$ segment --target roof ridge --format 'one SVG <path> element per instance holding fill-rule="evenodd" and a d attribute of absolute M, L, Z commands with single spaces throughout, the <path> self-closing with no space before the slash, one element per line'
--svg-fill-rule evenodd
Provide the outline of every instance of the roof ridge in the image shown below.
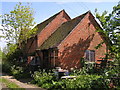
<path fill-rule="evenodd" d="M 75 18 L 63 23 L 55 32 L 51 34 L 51 36 L 38 48 L 42 49 L 46 48 L 47 45 L 47 48 L 50 48 L 52 45 L 52 47 L 57 45 L 55 44 L 57 44 L 64 40 L 64 39 L 73 29 L 81 20 L 86 13 L 84 14 L 83 14 Z M 58 38 L 63 38 L 63 40 L 62 40 Z M 69 27 L 68 26 L 70 24 L 72 25 Z M 65 30 L 64 28 L 68 28 L 68 29 Z M 58 32 L 59 34 L 57 37 Z M 53 40 L 53 43 L 50 42 L 52 42 Z M 78 20 L 78 18 L 79 18 L 79 19 Z M 64 32 L 64 33 L 63 34 L 63 32 Z M 51 40 L 52 41 L 50 41 L 50 40 Z"/>
<path fill-rule="evenodd" d="M 43 31 L 55 18 L 64 10 L 61 10 L 61 11 L 55 14 L 44 21 L 38 24 L 33 28 L 37 28 L 36 27 L 39 29 L 35 32 L 37 33 L 35 34 L 29 38 L 27 39 L 33 38 L 39 34 L 39 32 L 40 34 L 42 30 Z M 49 22 L 49 20 L 50 20 L 50 21 Z"/>
<path fill-rule="evenodd" d="M 41 34 L 43 32 L 44 33 L 44 29 L 46 29 L 49 26 L 49 24 L 51 24 L 54 21 L 55 18 L 59 17 L 60 14 L 62 15 L 60 16 L 61 18 L 66 18 L 67 20 L 71 20 L 71 18 L 69 17 L 69 15 L 67 15 L 67 13 L 65 12 L 65 10 L 62 10 L 56 15 L 56 17 L 43 28 L 43 30 L 39 34 Z M 49 36 L 42 42 L 41 45 L 39 46 L 40 47 L 42 44 L 44 44 L 45 41 L 65 22 L 62 22 L 56 29 L 54 29 L 55 30 L 50 33 L 50 36 Z M 67 15 L 67 16 L 66 15 Z M 66 21 L 67 22 L 67 21 Z"/>
<path fill-rule="evenodd" d="M 47 25 L 45 25 L 45 27 L 40 30 L 38 29 L 37 33 L 36 33 L 36 35 L 39 33 L 54 19 L 55 19 L 56 16 L 60 14 L 63 11 L 62 10 L 59 12 L 50 17 L 42 22 L 36 25 L 35 27 L 38 27 L 44 23 L 46 23 L 48 20 L 49 22 L 47 23 Z M 52 19 L 52 20 L 49 19 Z M 52 19 L 52 18 L 54 18 Z M 49 21 L 50 20 L 50 21 Z"/>
<path fill-rule="evenodd" d="M 56 16 L 60 13 L 62 12 L 62 10 L 57 13 L 48 18 L 40 23 L 38 24 L 40 24 L 51 18 L 51 17 Z"/>
<path fill-rule="evenodd" d="M 81 16 L 82 18 L 78 24 L 71 31 L 57 46 L 62 42 L 72 33 L 72 31 L 74 31 L 75 28 L 79 25 L 79 23 L 83 20 L 84 17 L 86 16 L 86 14 L 89 12 L 87 12 L 83 14 L 72 19 L 73 21 L 74 19 L 80 18 Z M 82 17 L 83 16 L 83 17 Z"/>
<path fill-rule="evenodd" d="M 68 18 L 71 19 L 71 17 L 67 14 L 69 13 L 66 13 L 66 12 L 63 8 L 62 12 L 66 14 Z"/>
<path fill-rule="evenodd" d="M 74 20 L 78 18 L 80 18 L 89 12 L 88 10 L 87 12 L 80 15 L 72 19 L 68 20 L 68 21 L 63 23 L 63 24 Z"/>
<path fill-rule="evenodd" d="M 86 12 L 72 19 L 74 19 L 79 18 L 84 15 L 86 15 L 89 11 Z"/>

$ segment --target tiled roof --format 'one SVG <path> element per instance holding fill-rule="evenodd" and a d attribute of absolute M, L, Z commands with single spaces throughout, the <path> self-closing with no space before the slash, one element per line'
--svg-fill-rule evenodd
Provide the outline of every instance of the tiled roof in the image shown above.
<path fill-rule="evenodd" d="M 51 48 L 56 46 L 59 45 L 62 40 L 64 40 L 65 37 L 73 30 L 84 17 L 87 13 L 86 13 L 84 14 L 83 14 L 75 18 L 64 23 L 50 36 L 39 48 L 40 50 L 45 49 Z"/>
<path fill-rule="evenodd" d="M 53 19 L 61 12 L 63 11 L 60 11 L 60 12 L 54 15 L 41 23 L 34 27 L 36 28 L 37 26 L 38 30 L 37 33 L 41 32 Z"/>

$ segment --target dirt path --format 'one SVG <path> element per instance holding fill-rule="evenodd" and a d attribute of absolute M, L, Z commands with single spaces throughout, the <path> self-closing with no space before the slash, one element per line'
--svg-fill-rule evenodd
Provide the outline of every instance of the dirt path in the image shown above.
<path fill-rule="evenodd" d="M 29 89 L 34 90 L 46 90 L 44 89 L 43 89 L 34 85 L 25 83 L 19 81 L 14 78 L 12 77 L 14 76 L 2 75 L 1 77 L 6 79 L 10 81 L 15 83 L 22 88 L 25 88 L 27 90 L 31 90 Z M 3 85 L 3 87 L 4 87 L 4 86 Z"/>
<path fill-rule="evenodd" d="M 3 83 L 0 82 L 0 86 L 3 86 L 1 87 L 0 88 L 0 90 L 3 88 L 7 88 L 7 86 Z"/>

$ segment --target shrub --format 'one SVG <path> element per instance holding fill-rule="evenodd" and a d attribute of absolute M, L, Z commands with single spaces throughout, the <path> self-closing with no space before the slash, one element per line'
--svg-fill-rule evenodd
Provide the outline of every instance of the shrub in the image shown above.
<path fill-rule="evenodd" d="M 85 63 L 81 69 L 76 69 L 71 72 L 71 75 L 83 75 L 96 74 L 96 70 L 94 64 L 94 63 L 85 62 Z"/>
<path fill-rule="evenodd" d="M 107 79 L 102 76 L 94 75 L 77 75 L 77 77 L 73 79 L 62 79 L 56 80 L 53 73 L 49 73 L 48 71 L 48 73 L 44 71 L 36 71 L 33 75 L 34 81 L 36 84 L 43 88 L 50 89 L 55 90 L 53 89 L 57 90 L 55 89 L 59 90 L 64 89 L 69 89 L 67 90 L 72 89 L 93 89 L 97 88 L 97 89 L 101 88 L 108 89 L 109 87 L 109 81 L 107 81 Z"/>
<path fill-rule="evenodd" d="M 52 85 L 54 85 L 48 89 L 53 89 L 51 90 L 55 89 L 56 90 L 56 89 L 59 90 L 67 88 L 66 87 L 66 86 L 65 82 L 66 84 L 65 80 L 61 80 L 57 81 L 52 81 Z"/>
<path fill-rule="evenodd" d="M 83 75 L 88 75 L 86 68 L 86 67 L 81 68 L 83 69 L 76 69 L 70 72 L 70 75 L 76 75 L 74 76 Z"/>
<path fill-rule="evenodd" d="M 114 85 L 114 86 L 119 87 L 120 83 L 120 78 L 119 80 L 120 76 L 120 73 L 118 69 L 115 68 L 117 67 L 113 67 L 112 69 L 105 70 L 107 71 L 103 74 L 104 76 L 105 77 L 109 79 L 110 79 L 111 83 L 115 84 Z"/>
<path fill-rule="evenodd" d="M 2 72 L 4 72 L 8 74 L 11 74 L 11 64 L 10 63 L 6 61 L 2 61 Z"/>
<path fill-rule="evenodd" d="M 97 75 L 80 75 L 80 76 L 78 76 L 76 79 L 73 79 L 71 80 L 70 79 L 65 81 L 66 87 L 67 89 L 93 89 L 94 88 L 94 85 L 96 85 L 97 88 L 104 88 L 109 85 L 106 85 L 106 86 L 100 86 L 103 85 L 102 83 L 105 83 L 105 82 L 99 82 L 99 79 L 102 79 L 103 78 L 102 76 L 97 76 Z M 93 84 L 93 82 L 95 82 L 99 84 Z M 98 83 L 99 82 L 99 83 Z"/>
<path fill-rule="evenodd" d="M 38 71 L 34 72 L 33 76 L 35 84 L 36 82 L 38 86 L 40 86 L 44 84 L 49 82 L 50 83 L 52 83 L 52 80 L 55 80 L 54 74 L 49 72 L 48 73 L 43 70 L 44 71 Z M 47 85 L 48 84 L 46 84 L 46 85 Z M 44 87 L 44 86 L 43 85 L 43 87 Z"/>
<path fill-rule="evenodd" d="M 26 67 L 23 68 L 23 67 L 13 65 L 11 68 L 11 72 L 14 77 L 18 79 L 25 78 L 29 78 L 31 76 L 29 71 L 25 70 L 28 68 Z"/>
<path fill-rule="evenodd" d="M 87 90 L 92 89 L 92 90 L 97 89 L 101 89 L 99 88 L 108 89 L 109 87 L 108 81 L 107 83 L 102 76 L 94 75 L 79 75 L 79 77 L 78 75 L 76 79 L 70 79 L 60 80 L 56 82 L 53 83 L 52 81 L 53 87 L 52 85 L 51 89 L 65 89 L 69 90 L 70 89 L 74 90 L 83 89 L 89 89 Z"/>

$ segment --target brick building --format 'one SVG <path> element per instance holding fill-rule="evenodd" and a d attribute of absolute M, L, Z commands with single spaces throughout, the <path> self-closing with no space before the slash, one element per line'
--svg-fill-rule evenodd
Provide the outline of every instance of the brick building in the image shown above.
<path fill-rule="evenodd" d="M 48 68 L 61 67 L 64 69 L 76 68 L 80 68 L 81 66 L 81 58 L 86 58 L 84 59 L 91 62 L 95 62 L 105 56 L 105 54 L 107 51 L 106 39 L 102 33 L 98 32 L 97 31 L 98 28 L 100 28 L 99 24 L 96 21 L 94 17 L 89 10 L 88 12 L 87 12 L 75 18 L 71 19 L 68 15 L 63 9 L 62 11 L 61 11 L 43 22 L 37 25 L 38 29 L 37 34 L 29 39 L 28 40 L 26 51 L 26 52 L 28 55 L 28 64 L 38 65 L 42 68 Z M 102 42 L 106 42 L 101 45 L 103 46 L 98 49 L 95 49 L 96 46 Z"/>

